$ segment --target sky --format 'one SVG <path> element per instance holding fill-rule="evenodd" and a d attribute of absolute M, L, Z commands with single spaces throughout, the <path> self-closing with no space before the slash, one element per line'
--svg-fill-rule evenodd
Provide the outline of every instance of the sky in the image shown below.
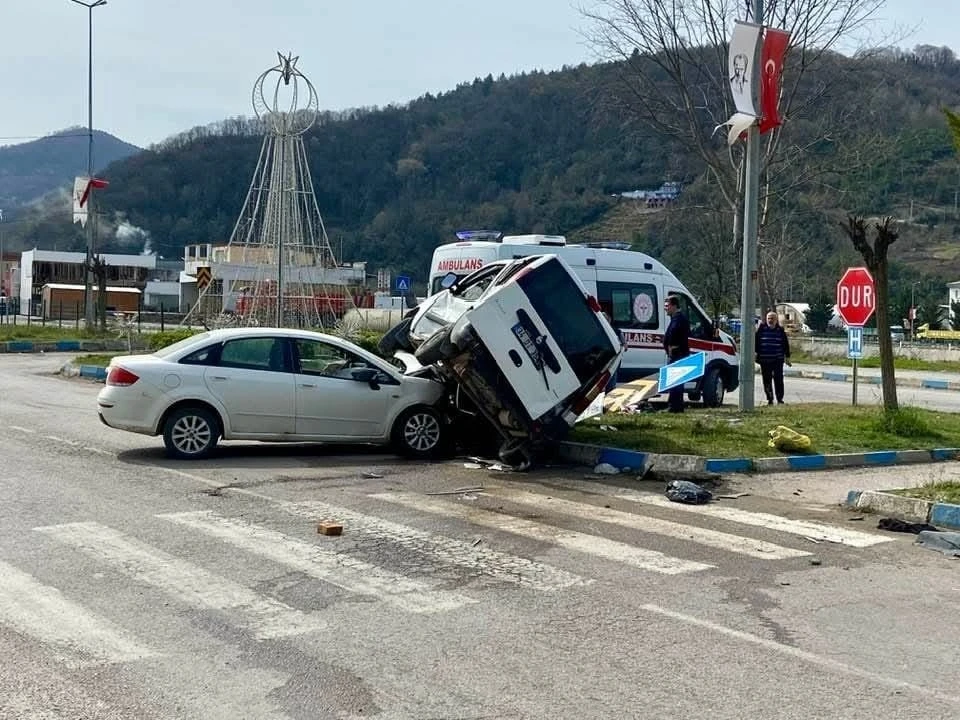
<path fill-rule="evenodd" d="M 582 34 L 588 27 L 578 7 L 592 5 L 592 0 L 192 0 L 113 0 L 93 10 L 93 126 L 144 148 L 188 128 L 239 115 L 252 116 L 251 89 L 259 74 L 277 64 L 277 50 L 300 56 L 297 66 L 317 88 L 321 109 L 332 110 L 406 102 L 420 96 L 454 89 L 457 84 L 492 73 L 494 77 L 537 69 L 549 70 L 598 59 Z M 0 66 L 6 69 L 0 78 L 0 145 L 32 139 L 67 127 L 87 125 L 88 10 L 70 0 L 0 0 Z M 897 44 L 906 48 L 919 44 L 948 45 L 960 55 L 960 14 L 953 11 L 958 0 L 887 0 L 878 29 L 897 26 L 914 31 Z"/>

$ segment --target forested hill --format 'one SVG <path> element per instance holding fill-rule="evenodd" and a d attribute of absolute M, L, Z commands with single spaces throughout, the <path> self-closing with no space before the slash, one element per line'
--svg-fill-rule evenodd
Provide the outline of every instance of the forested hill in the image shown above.
<path fill-rule="evenodd" d="M 684 143 L 670 142 L 634 122 L 611 98 L 620 85 L 621 66 L 607 64 L 476 80 L 438 96 L 427 95 L 405 106 L 326 116 L 305 136 L 317 197 L 336 251 L 343 245 L 346 260 L 362 260 L 423 280 L 432 249 L 462 228 L 495 228 L 510 232 L 560 232 L 574 238 L 625 240 L 663 256 L 693 286 L 709 268 L 690 265 L 697 256 L 715 264 L 719 261 L 697 243 L 701 227 L 715 221 L 702 161 Z M 852 255 L 836 221 L 848 211 L 910 219 L 893 254 L 935 272 L 960 275 L 960 256 L 952 253 L 960 175 L 940 107 L 960 107 L 960 64 L 950 55 L 933 59 L 896 52 L 867 61 L 832 56 L 809 81 L 810 92 L 827 90 L 811 113 L 843 119 L 827 138 L 813 137 L 811 117 L 789 118 L 781 140 L 808 169 L 806 179 L 777 200 L 783 219 L 775 232 L 791 232 L 791 243 L 805 248 L 803 256 L 791 259 L 790 278 L 809 287 L 834 284 L 836 269 Z M 150 233 L 153 248 L 168 257 L 179 257 L 183 244 L 227 241 L 246 194 L 262 140 L 242 121 L 227 121 L 213 128 L 195 130 L 107 167 L 110 186 L 99 196 L 102 204 Z M 685 190 L 678 207 L 650 215 L 616 193 L 660 186 L 666 180 L 683 181 Z M 62 224 L 46 222 L 42 236 L 27 237 L 33 224 L 24 221 L 21 242 L 40 245 L 54 240 L 65 246 L 74 232 L 65 216 Z M 859 157 L 860 165 L 846 172 L 839 158 Z M 717 254 L 736 250 L 727 242 Z M 712 141 L 723 144 L 721 132 Z"/>

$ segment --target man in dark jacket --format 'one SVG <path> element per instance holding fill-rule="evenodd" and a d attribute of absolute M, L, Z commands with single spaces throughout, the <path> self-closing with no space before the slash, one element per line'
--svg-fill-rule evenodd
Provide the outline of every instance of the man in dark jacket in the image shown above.
<path fill-rule="evenodd" d="M 788 338 L 783 328 L 779 323 L 777 313 L 772 311 L 767 313 L 765 322 L 757 328 L 755 336 L 755 344 L 756 362 L 760 365 L 763 386 L 769 406 L 773 404 L 775 394 L 777 403 L 784 404 L 784 389 L 783 368 L 784 364 L 790 365 L 790 350 Z"/>
<path fill-rule="evenodd" d="M 680 309 L 678 296 L 667 296 L 665 303 L 665 310 L 670 320 L 664 336 L 664 347 L 667 355 L 668 363 L 672 363 L 689 355 L 689 341 L 690 327 L 688 319 Z M 684 412 L 684 388 L 682 384 L 671 388 L 668 392 L 669 402 L 669 412 L 680 413 Z"/>

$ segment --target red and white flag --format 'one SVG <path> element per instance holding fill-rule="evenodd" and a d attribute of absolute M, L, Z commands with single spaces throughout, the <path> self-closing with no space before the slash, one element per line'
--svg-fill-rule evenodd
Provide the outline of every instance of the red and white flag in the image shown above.
<path fill-rule="evenodd" d="M 93 178 L 83 176 L 75 178 L 73 194 L 73 223 L 80 222 L 84 228 L 88 217 L 88 201 L 90 194 L 93 189 L 101 189 L 108 186 L 108 181 L 98 178 Z"/>
<path fill-rule="evenodd" d="M 761 53 L 761 64 L 760 101 L 762 113 L 759 124 L 759 132 L 764 133 L 781 125 L 781 121 L 778 108 L 780 96 L 780 84 L 782 75 L 784 58 L 789 44 L 790 33 L 781 29 L 766 28 L 764 35 Z"/>

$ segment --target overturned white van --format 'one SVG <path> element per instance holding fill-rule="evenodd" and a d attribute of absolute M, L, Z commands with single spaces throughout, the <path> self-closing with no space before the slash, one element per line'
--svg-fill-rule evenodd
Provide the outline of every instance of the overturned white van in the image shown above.
<path fill-rule="evenodd" d="M 573 269 L 591 295 L 595 296 L 621 336 L 626 350 L 622 358 L 617 380 L 623 382 L 655 374 L 666 361 L 662 339 L 668 322 L 662 302 L 667 295 L 677 295 L 691 326 L 690 349 L 706 353 L 705 376 L 685 387 L 690 400 L 712 406 L 722 405 L 726 391 L 735 391 L 739 385 L 739 359 L 736 343 L 730 335 L 716 329 L 690 292 L 670 270 L 657 260 L 643 253 L 629 250 L 622 244 L 568 244 L 562 235 L 528 235 L 504 236 L 494 231 L 463 231 L 458 234 L 459 241 L 436 247 L 432 258 L 429 282 L 430 293 L 441 291 L 441 279 L 451 272 L 463 277 L 490 262 L 546 253 L 557 254 Z"/>

